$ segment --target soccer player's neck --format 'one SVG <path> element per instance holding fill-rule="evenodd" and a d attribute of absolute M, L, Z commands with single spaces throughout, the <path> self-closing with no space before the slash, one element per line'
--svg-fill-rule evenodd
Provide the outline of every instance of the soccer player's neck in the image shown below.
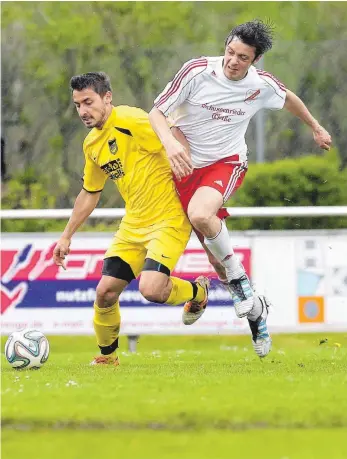
<path fill-rule="evenodd" d="M 99 124 L 96 126 L 95 127 L 100 130 L 104 127 L 111 115 L 114 107 L 113 105 L 109 105 L 106 107 L 105 114 L 102 119 L 101 119 Z"/>
<path fill-rule="evenodd" d="M 229 79 L 231 81 L 240 81 L 244 79 L 248 74 L 248 69 L 243 75 L 236 78 L 234 78 L 230 76 L 229 76 L 224 73 L 225 77 Z"/>

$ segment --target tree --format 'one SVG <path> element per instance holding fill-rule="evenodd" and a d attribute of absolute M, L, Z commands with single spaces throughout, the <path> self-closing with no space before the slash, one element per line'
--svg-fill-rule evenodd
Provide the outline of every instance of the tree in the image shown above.
<path fill-rule="evenodd" d="M 155 97 L 186 60 L 202 55 L 218 55 L 223 51 L 224 39 L 234 25 L 254 18 L 269 19 L 276 25 L 276 38 L 273 50 L 265 57 L 265 68 L 280 78 L 291 89 L 299 93 L 317 118 L 330 130 L 345 165 L 347 161 L 347 150 L 343 147 L 347 132 L 347 123 L 344 113 L 347 65 L 344 56 L 345 50 L 347 11 L 343 3 L 332 2 L 60 2 L 5 2 L 2 6 L 2 117 L 10 176 L 31 166 L 38 175 L 46 178 L 47 192 L 55 197 L 56 206 L 70 206 L 81 185 L 80 178 L 83 166 L 81 147 L 86 131 L 76 115 L 69 90 L 69 80 L 73 74 L 102 69 L 111 75 L 115 103 L 134 105 L 150 110 Z M 266 156 L 267 160 L 316 152 L 310 130 L 284 111 L 266 114 L 267 143 Z M 120 196 L 112 188 L 112 194 L 103 193 L 100 205 L 116 206 L 122 203 Z M 248 137 L 251 151 L 254 150 L 254 134 L 251 128 Z"/>

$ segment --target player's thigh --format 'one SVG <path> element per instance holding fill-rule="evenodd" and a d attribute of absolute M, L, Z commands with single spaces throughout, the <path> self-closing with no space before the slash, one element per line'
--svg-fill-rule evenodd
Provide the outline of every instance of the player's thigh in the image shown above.
<path fill-rule="evenodd" d="M 188 217 L 192 220 L 195 218 L 203 217 L 208 218 L 214 215 L 216 215 L 223 203 L 223 197 L 221 193 L 217 190 L 211 187 L 207 186 L 202 186 L 197 189 L 194 194 L 190 201 L 188 208 Z"/>
<path fill-rule="evenodd" d="M 217 214 L 219 210 L 222 206 L 230 197 L 242 183 L 247 169 L 243 163 L 237 163 L 233 161 L 228 162 L 228 157 L 225 161 L 221 161 L 201 169 L 201 175 L 199 185 L 190 201 L 188 208 L 188 214 L 189 218 L 200 216 L 210 217 Z"/>
<path fill-rule="evenodd" d="M 167 268 L 166 274 L 170 275 L 184 251 L 190 238 L 192 228 L 188 218 L 184 215 L 171 219 L 160 228 L 156 229 L 151 235 L 151 237 L 146 247 L 147 248 L 146 261 L 143 271 L 153 271 L 156 269 L 149 264 L 148 260 L 152 260 L 158 263 L 157 272 L 163 272 L 161 266 Z"/>
<path fill-rule="evenodd" d="M 219 192 L 222 197 L 222 206 L 230 197 L 241 185 L 247 171 L 247 165 L 244 163 L 240 163 L 233 161 L 229 161 L 229 157 L 224 160 L 207 167 L 205 172 L 201 180 L 201 186 L 211 188 Z"/>
<path fill-rule="evenodd" d="M 199 188 L 201 172 L 200 169 L 194 169 L 191 175 L 188 176 L 179 181 L 175 176 L 173 177 L 175 184 L 176 190 L 183 208 L 187 214 L 189 204 L 196 190 Z"/>
<path fill-rule="evenodd" d="M 161 303 L 166 301 L 170 293 L 171 288 L 169 288 L 170 277 L 170 272 L 167 268 L 155 261 L 150 259 L 146 259 L 144 270 L 142 271 L 139 285 L 139 289 L 142 295 L 150 301 Z M 155 270 L 151 270 L 151 263 L 154 269 L 163 268 L 166 270 L 159 271 Z M 145 269 L 149 268 L 149 270 Z"/>
<path fill-rule="evenodd" d="M 103 275 L 112 277 L 126 281 L 129 283 L 139 275 L 143 267 L 147 250 L 145 246 L 145 241 L 140 233 L 137 236 L 136 229 L 129 229 L 121 225 L 120 228 L 115 235 L 105 255 L 103 270 Z"/>
<path fill-rule="evenodd" d="M 161 303 L 166 301 L 170 293 L 169 281 L 171 273 L 174 269 L 188 242 L 191 232 L 191 226 L 186 216 L 171 222 L 172 226 L 167 226 L 153 232 L 151 239 L 147 246 L 148 250 L 140 281 L 139 287 L 142 294 L 149 300 Z"/>

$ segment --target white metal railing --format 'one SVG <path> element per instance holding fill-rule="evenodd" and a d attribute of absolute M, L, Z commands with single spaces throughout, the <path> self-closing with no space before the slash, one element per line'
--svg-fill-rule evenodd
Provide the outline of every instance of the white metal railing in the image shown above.
<path fill-rule="evenodd" d="M 311 206 L 294 206 L 292 207 L 229 207 L 227 209 L 232 217 L 310 217 L 333 216 L 347 216 L 347 206 L 319 206 L 315 207 Z M 72 209 L 15 209 L 13 210 L 0 210 L 0 219 L 65 219 L 70 217 Z M 125 208 L 100 208 L 93 211 L 89 218 L 100 218 L 111 219 L 120 218 L 125 215 Z"/>

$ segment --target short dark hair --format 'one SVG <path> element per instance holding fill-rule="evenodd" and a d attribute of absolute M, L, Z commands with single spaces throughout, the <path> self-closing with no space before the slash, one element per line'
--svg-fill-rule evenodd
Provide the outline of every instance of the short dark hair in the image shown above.
<path fill-rule="evenodd" d="M 112 91 L 110 79 L 106 73 L 102 72 L 89 72 L 79 75 L 73 76 L 70 81 L 70 86 L 72 91 L 74 90 L 81 91 L 84 89 L 91 88 L 98 94 L 103 97 L 108 91 Z"/>
<path fill-rule="evenodd" d="M 263 54 L 268 51 L 272 48 L 273 33 L 274 27 L 271 23 L 268 22 L 266 23 L 260 20 L 254 20 L 237 26 L 233 28 L 227 37 L 225 43 L 225 47 L 236 37 L 240 39 L 244 43 L 248 45 L 256 48 L 255 58 Z"/>

